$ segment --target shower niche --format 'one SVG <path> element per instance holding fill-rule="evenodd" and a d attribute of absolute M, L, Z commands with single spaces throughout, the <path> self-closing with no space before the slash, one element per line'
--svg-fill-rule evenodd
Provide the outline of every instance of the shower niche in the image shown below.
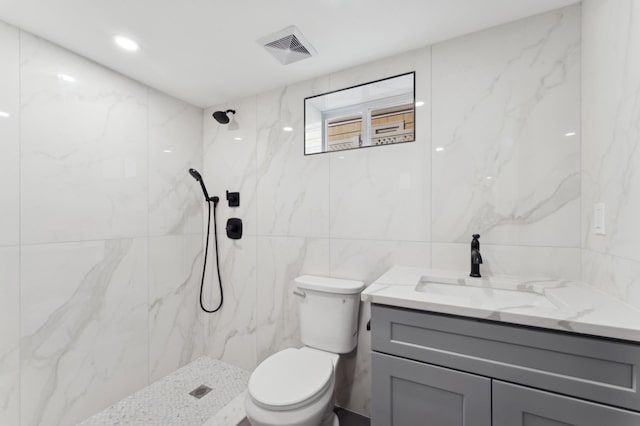
<path fill-rule="evenodd" d="M 305 125 L 304 154 L 308 155 L 415 141 L 415 72 L 411 72 L 343 89 L 305 98 L 304 103 Z"/>

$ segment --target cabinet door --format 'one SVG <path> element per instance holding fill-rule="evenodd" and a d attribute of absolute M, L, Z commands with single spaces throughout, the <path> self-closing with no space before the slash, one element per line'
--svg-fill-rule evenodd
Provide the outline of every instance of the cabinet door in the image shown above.
<path fill-rule="evenodd" d="M 615 426 L 640 426 L 640 414 L 633 412 L 537 390 L 498 381 L 493 381 L 493 426 Z"/>
<path fill-rule="evenodd" d="M 491 426 L 491 380 L 486 378 L 396 357 L 372 352 L 372 426 Z"/>

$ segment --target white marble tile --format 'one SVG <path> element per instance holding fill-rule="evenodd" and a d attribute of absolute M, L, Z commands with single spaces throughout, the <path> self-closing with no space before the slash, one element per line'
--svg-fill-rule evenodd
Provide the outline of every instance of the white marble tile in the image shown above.
<path fill-rule="evenodd" d="M 201 311 L 199 304 L 199 296 L 203 257 L 203 247 L 202 236 L 196 235 L 155 237 L 149 238 L 149 373 L 150 381 L 155 381 L 192 361 L 204 353 L 204 327 L 205 313 Z"/>
<path fill-rule="evenodd" d="M 393 266 L 398 265 L 428 267 L 430 263 L 430 244 L 421 242 L 376 241 L 370 240 L 353 240 L 331 239 L 331 273 L 334 277 L 362 280 L 368 285 Z M 355 351 L 342 357 L 337 376 L 336 393 L 337 405 L 366 416 L 370 416 L 371 398 L 370 358 L 371 346 L 370 331 L 366 331 L 366 325 L 371 316 L 368 304 L 362 303 L 359 318 L 359 327 L 358 344 Z"/>
<path fill-rule="evenodd" d="M 640 262 L 638 246 L 640 239 L 640 228 L 637 221 L 640 213 L 640 10 L 634 0 L 620 0 L 584 1 L 583 24 L 583 95 L 582 122 L 583 144 L 582 156 L 583 172 L 583 246 L 591 250 Z M 606 206 L 605 236 L 594 234 L 593 205 L 601 202 Z"/>
<path fill-rule="evenodd" d="M 355 240 L 331 239 L 331 274 L 336 277 L 363 281 L 366 286 L 376 280 L 391 267 L 397 265 L 423 267 L 429 267 L 431 263 L 431 243 L 419 242 L 387 241 L 379 240 Z"/>
<path fill-rule="evenodd" d="M 258 95 L 257 100 L 257 175 L 258 231 L 259 235 L 285 236 L 300 236 L 326 238 L 329 234 L 329 155 L 318 155 L 304 156 L 304 98 L 327 91 L 329 87 L 328 78 L 325 77 L 277 89 Z M 293 131 L 287 132 L 282 129 L 287 126 L 292 127 Z"/>
<path fill-rule="evenodd" d="M 623 258 L 586 249 L 582 251 L 582 268 L 583 280 L 591 284 L 595 287 L 637 308 L 640 308 L 640 262 Z"/>
<path fill-rule="evenodd" d="M 202 171 L 202 110 L 164 94 L 150 89 L 149 94 L 149 235 L 172 235 L 202 232 L 202 209 L 203 201 L 200 187 L 187 172 L 190 167 Z"/>
<path fill-rule="evenodd" d="M 21 367 L 21 425 L 45 425 L 74 424 L 148 384 L 147 360 L 148 352 L 147 317 L 147 262 L 146 239 L 123 239 L 117 240 L 23 246 L 21 257 L 21 335 L 20 347 Z"/>
<path fill-rule="evenodd" d="M 221 275 L 223 283 L 224 295 L 224 303 L 220 311 L 205 316 L 205 354 L 209 356 L 252 371 L 256 364 L 256 236 L 245 236 L 240 240 L 231 240 L 221 234 L 219 242 Z M 208 270 L 206 275 L 204 297 L 207 309 L 217 308 L 220 298 L 217 277 L 215 270 L 215 252 L 212 240 L 209 252 L 210 256 L 207 266 Z"/>
<path fill-rule="evenodd" d="M 429 90 L 430 83 L 429 68 L 430 46 L 413 50 L 361 65 L 341 70 L 330 74 L 330 84 L 329 91 L 338 90 L 405 73 L 415 71 L 417 72 L 416 78 L 417 82 L 416 93 L 417 100 L 424 101 L 427 107 L 430 102 L 429 93 L 422 90 Z"/>
<path fill-rule="evenodd" d="M 434 45 L 432 49 L 433 75 L 433 240 L 440 242 L 466 242 L 474 232 L 481 234 L 486 243 L 579 247 L 580 183 L 580 6 L 576 5 Z"/>
<path fill-rule="evenodd" d="M 258 237 L 257 254 L 257 354 L 259 363 L 270 355 L 285 348 L 301 346 L 299 321 L 298 298 L 292 294 L 294 284 L 293 280 L 300 275 L 305 274 L 329 276 L 329 239 L 321 239 L 294 237 Z"/>
<path fill-rule="evenodd" d="M 255 235 L 257 227 L 256 222 L 256 110 L 255 96 L 244 99 L 235 101 L 229 104 L 209 108 L 203 111 L 204 142 L 203 176 L 209 192 L 211 196 L 216 195 L 220 197 L 220 202 L 218 210 L 220 223 L 224 224 L 229 217 L 239 217 L 243 219 L 244 234 Z M 213 111 L 233 109 L 237 113 L 232 117 L 239 127 L 235 130 L 228 125 L 219 124 L 212 116 Z M 226 190 L 233 192 L 240 192 L 240 207 L 229 208 L 226 196 Z"/>
<path fill-rule="evenodd" d="M 19 243 L 19 105 L 19 33 L 17 29 L 0 22 L 0 80 L 0 152 L 0 204 L 0 245 L 14 245 Z"/>
<path fill-rule="evenodd" d="M 7 425 L 19 425 L 19 397 L 20 393 L 19 366 L 19 302 L 20 298 L 19 291 L 19 249 L 16 245 L 12 247 L 0 247 L 0 386 L 0 424 Z"/>
<path fill-rule="evenodd" d="M 483 263 L 480 267 L 482 273 L 489 275 L 499 274 L 504 275 L 530 276 L 541 277 L 564 278 L 576 280 L 581 279 L 581 250 L 577 248 L 549 247 L 515 246 L 485 244 L 481 244 L 481 252 L 483 259 Z M 470 240 L 469 243 L 432 243 L 432 265 L 433 269 L 452 270 L 470 272 Z"/>
<path fill-rule="evenodd" d="M 21 235 L 22 243 L 53 242 L 128 237 L 145 235 L 147 230 L 147 88 L 116 73 L 40 39 L 23 32 L 21 38 Z"/>
<path fill-rule="evenodd" d="M 331 76 L 332 89 L 391 76 L 406 72 L 416 71 L 416 98 L 426 103 L 416 109 L 416 142 L 330 153 L 330 192 L 331 238 L 348 238 L 430 241 L 431 190 L 430 115 L 430 48 L 425 48 L 394 57 L 384 61 L 340 72 Z"/>

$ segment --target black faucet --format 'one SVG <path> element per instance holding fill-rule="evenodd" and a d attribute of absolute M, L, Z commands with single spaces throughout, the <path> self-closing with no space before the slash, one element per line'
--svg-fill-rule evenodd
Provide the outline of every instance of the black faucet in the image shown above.
<path fill-rule="evenodd" d="M 481 236 L 478 234 L 473 234 L 473 239 L 471 243 L 471 270 L 470 277 L 481 277 L 480 270 L 480 266 L 483 262 L 482 257 L 480 251 L 480 244 L 478 240 Z"/>

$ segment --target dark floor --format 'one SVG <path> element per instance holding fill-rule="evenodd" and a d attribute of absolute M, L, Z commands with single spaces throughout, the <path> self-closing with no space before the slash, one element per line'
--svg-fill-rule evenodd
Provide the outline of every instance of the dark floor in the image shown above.
<path fill-rule="evenodd" d="M 335 411 L 338 416 L 340 422 L 340 426 L 370 426 L 370 419 L 361 415 L 355 413 L 338 407 L 336 407 Z"/>

